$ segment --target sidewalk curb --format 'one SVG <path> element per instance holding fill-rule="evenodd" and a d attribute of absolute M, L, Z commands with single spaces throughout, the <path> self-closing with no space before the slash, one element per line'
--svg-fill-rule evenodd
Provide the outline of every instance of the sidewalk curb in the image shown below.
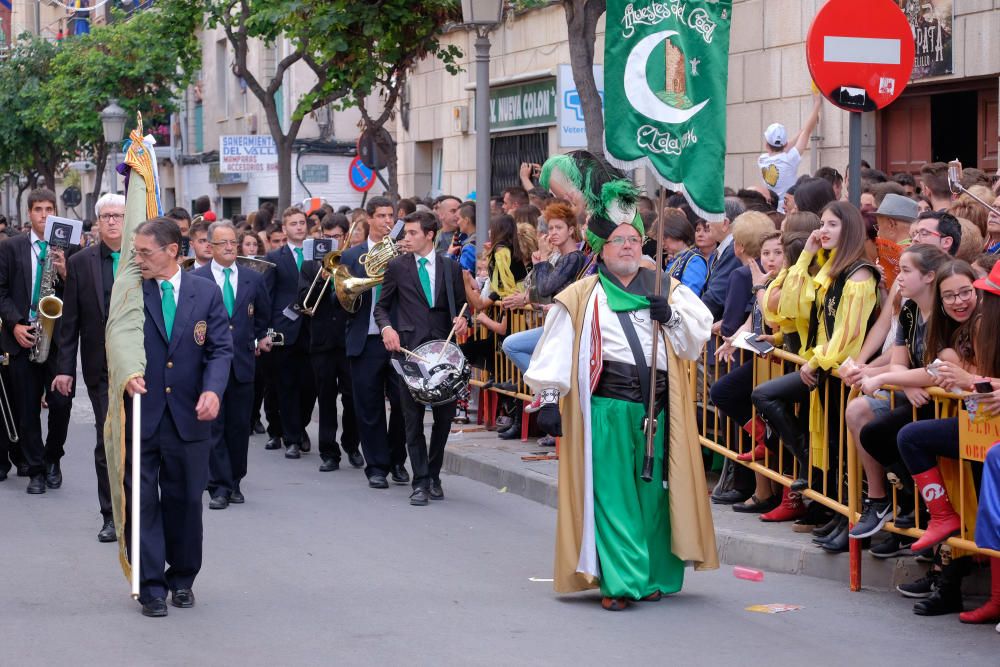
<path fill-rule="evenodd" d="M 849 558 L 847 554 L 829 555 L 811 543 L 811 534 L 793 534 L 787 526 L 755 522 L 748 516 L 734 514 L 727 506 L 712 505 L 720 563 L 727 565 L 740 565 L 777 573 L 808 576 L 842 582 L 846 590 L 849 584 Z M 467 441 L 450 444 L 444 453 L 444 470 L 477 481 L 547 506 L 556 508 L 558 495 L 556 477 L 533 470 L 514 453 L 491 447 L 466 447 Z M 865 553 L 862 558 L 862 579 L 865 590 L 893 590 L 896 584 L 913 580 L 923 575 L 926 568 L 911 558 L 876 559 Z"/>

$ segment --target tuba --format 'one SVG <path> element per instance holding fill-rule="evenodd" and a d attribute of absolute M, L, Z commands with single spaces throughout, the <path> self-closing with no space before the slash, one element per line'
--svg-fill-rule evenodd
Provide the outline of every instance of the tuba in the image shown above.
<path fill-rule="evenodd" d="M 42 269 L 39 298 L 33 321 L 35 340 L 29 354 L 29 361 L 37 363 L 45 363 L 49 355 L 56 320 L 62 316 L 63 308 L 63 303 L 61 299 L 55 296 L 54 282 L 55 274 L 53 266 L 53 252 L 50 244 Z"/>

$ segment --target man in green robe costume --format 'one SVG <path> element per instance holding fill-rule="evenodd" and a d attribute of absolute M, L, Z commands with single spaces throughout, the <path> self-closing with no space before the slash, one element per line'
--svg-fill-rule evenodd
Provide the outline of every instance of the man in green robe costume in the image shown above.
<path fill-rule="evenodd" d="M 711 314 L 694 293 L 676 281 L 664 285 L 663 296 L 654 296 L 656 272 L 640 268 L 642 224 L 629 207 L 619 207 L 613 216 L 590 216 L 587 239 L 600 257 L 598 274 L 576 282 L 558 296 L 524 379 L 543 398 L 538 423 L 545 431 L 564 435 L 560 449 L 559 498 L 554 582 L 557 592 L 572 592 L 600 586 L 605 609 L 620 610 L 631 600 L 652 599 L 681 590 L 685 564 L 701 569 L 718 568 L 713 526 L 699 444 L 686 360 L 696 359 L 710 335 Z M 659 410 L 652 481 L 641 480 L 646 438 L 643 428 L 647 410 L 640 390 L 638 354 L 643 355 L 646 368 L 652 363 L 653 334 L 661 336 L 656 362 Z M 668 473 L 663 472 L 664 434 L 668 434 Z M 626 319 L 635 333 L 626 332 Z"/>

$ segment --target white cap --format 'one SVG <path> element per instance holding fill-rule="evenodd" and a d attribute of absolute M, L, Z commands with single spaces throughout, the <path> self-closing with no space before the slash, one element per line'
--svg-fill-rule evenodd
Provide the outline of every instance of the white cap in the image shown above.
<path fill-rule="evenodd" d="M 764 133 L 764 137 L 767 143 L 773 146 L 780 148 L 785 146 L 787 142 L 787 132 L 785 127 L 779 123 L 770 124 Z"/>

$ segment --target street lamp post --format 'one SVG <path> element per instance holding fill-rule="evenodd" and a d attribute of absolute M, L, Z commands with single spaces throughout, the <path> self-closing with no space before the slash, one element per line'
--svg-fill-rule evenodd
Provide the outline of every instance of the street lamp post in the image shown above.
<path fill-rule="evenodd" d="M 125 126 L 129 114 L 117 103 L 117 99 L 112 98 L 109 103 L 99 114 L 102 123 L 104 140 L 108 148 L 108 156 L 109 192 L 117 193 L 117 179 L 115 173 L 115 164 L 119 145 L 123 139 Z"/>
<path fill-rule="evenodd" d="M 491 174 L 489 91 L 490 40 L 487 33 L 500 23 L 504 0 L 462 0 L 462 10 L 464 23 L 475 28 L 477 36 L 475 43 L 476 57 L 476 106 L 475 110 L 476 128 L 476 247 L 482 249 L 486 243 L 490 220 Z"/>

